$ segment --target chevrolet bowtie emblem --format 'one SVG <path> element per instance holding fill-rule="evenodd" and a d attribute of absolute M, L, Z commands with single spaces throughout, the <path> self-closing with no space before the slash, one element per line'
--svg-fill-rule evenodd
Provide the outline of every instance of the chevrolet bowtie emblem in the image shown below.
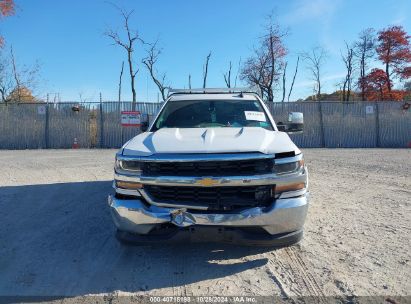
<path fill-rule="evenodd" d="M 209 187 L 219 184 L 219 181 L 217 180 L 215 180 L 211 178 L 204 178 L 202 179 L 197 181 L 196 184 L 207 187 Z"/>

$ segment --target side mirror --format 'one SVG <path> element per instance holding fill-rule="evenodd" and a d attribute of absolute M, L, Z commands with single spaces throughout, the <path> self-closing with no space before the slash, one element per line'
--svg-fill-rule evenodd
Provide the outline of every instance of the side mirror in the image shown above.
<path fill-rule="evenodd" d="M 303 118 L 303 113 L 299 112 L 289 112 L 288 122 L 286 123 L 279 122 L 277 125 L 278 130 L 281 131 L 289 133 L 301 133 L 303 130 L 303 123 L 304 125 Z"/>
<path fill-rule="evenodd" d="M 292 133 L 301 133 L 303 130 L 304 121 L 303 117 L 303 113 L 299 112 L 291 112 L 290 114 L 289 112 L 288 125 L 287 132 Z"/>

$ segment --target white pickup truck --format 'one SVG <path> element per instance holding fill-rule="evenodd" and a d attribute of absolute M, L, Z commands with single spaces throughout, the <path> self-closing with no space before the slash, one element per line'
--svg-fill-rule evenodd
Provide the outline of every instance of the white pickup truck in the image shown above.
<path fill-rule="evenodd" d="M 117 231 L 117 238 L 124 243 L 140 244 L 185 241 L 204 241 L 281 247 L 293 244 L 301 240 L 308 207 L 308 172 L 301 152 L 288 136 L 287 132 L 301 132 L 303 124 L 302 113 L 290 113 L 289 122 L 277 126 L 266 106 L 256 93 L 242 89 L 199 89 L 172 91 L 156 117 L 149 126 L 145 124 L 143 132 L 126 143 L 116 155 L 115 166 L 114 193 L 108 197 L 108 201 Z"/>

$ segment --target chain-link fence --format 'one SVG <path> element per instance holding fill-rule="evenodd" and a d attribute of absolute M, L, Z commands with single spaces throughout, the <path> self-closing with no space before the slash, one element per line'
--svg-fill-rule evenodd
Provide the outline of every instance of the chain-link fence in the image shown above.
<path fill-rule="evenodd" d="M 142 131 L 137 127 L 125 127 L 121 125 L 121 112 L 133 110 L 139 111 L 151 121 L 160 108 L 161 103 L 137 103 L 133 106 L 132 102 L 70 103 L 65 102 L 49 104 L 0 104 L 0 149 L 71 148 L 75 144 L 81 148 L 117 148 Z M 396 102 L 374 102 L 370 103 L 362 102 L 351 103 L 321 102 L 291 102 L 287 103 L 269 103 L 268 106 L 276 122 L 287 120 L 289 112 L 304 112 L 304 133 L 291 135 L 295 143 L 300 147 L 348 147 L 352 148 L 385 147 L 409 147 L 411 140 L 411 110 L 404 109 L 402 103 Z"/>

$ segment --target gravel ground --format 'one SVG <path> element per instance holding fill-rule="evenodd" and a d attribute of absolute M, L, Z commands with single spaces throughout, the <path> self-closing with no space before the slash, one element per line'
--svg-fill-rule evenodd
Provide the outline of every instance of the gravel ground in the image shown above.
<path fill-rule="evenodd" d="M 181 247 L 123 247 L 114 238 L 114 230 L 106 200 L 111 185 L 114 150 L 66 150 L 0 151 L 0 295 L 30 295 L 82 296 L 90 294 L 185 295 L 228 295 L 341 296 L 411 295 L 411 247 L 410 243 L 411 197 L 411 150 L 367 149 L 304 149 L 304 153 L 310 173 L 311 204 L 305 228 L 305 237 L 300 244 L 285 249 L 273 250 L 218 245 L 192 244 Z"/>

